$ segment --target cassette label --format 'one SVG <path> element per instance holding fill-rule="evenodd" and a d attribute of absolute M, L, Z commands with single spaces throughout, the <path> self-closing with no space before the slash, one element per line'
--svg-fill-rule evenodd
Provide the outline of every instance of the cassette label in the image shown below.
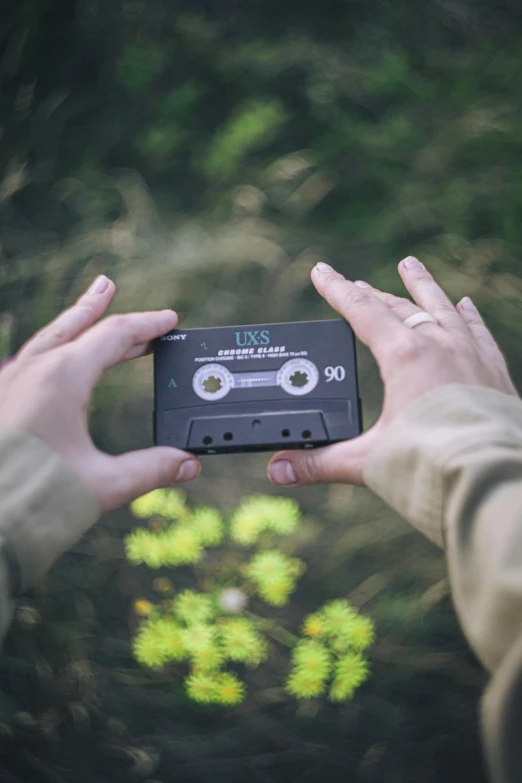
<path fill-rule="evenodd" d="M 253 451 L 271 451 L 283 448 L 309 448 L 355 437 L 361 432 L 361 414 L 353 330 L 344 320 L 332 320 L 233 327 L 175 330 L 156 341 L 154 352 L 155 403 L 154 426 L 156 444 L 174 446 L 199 454 Z"/>

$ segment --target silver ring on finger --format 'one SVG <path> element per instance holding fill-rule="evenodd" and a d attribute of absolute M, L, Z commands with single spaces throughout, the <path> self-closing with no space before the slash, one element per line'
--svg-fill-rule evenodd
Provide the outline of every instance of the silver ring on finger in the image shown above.
<path fill-rule="evenodd" d="M 404 320 L 403 325 L 409 328 L 413 328 L 418 325 L 424 322 L 432 322 L 438 325 L 437 320 L 431 315 L 425 311 L 421 311 L 414 314 L 410 316 Z"/>

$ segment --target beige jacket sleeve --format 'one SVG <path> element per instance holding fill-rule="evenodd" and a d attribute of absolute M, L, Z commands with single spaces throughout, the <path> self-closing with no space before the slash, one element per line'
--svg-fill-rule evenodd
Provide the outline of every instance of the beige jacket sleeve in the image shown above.
<path fill-rule="evenodd" d="M 498 783 L 521 783 L 522 774 L 522 400 L 484 387 L 451 384 L 428 392 L 409 405 L 392 423 L 374 447 L 366 463 L 363 476 L 367 486 L 446 551 L 454 603 L 468 641 L 492 676 L 482 704 L 484 742 L 493 782 Z"/>
<path fill-rule="evenodd" d="M 42 575 L 62 553 L 72 546 L 100 515 L 100 509 L 96 499 L 62 458 L 35 437 L 19 431 L 0 430 L 0 644 L 10 623 L 13 601 L 19 593 Z"/>

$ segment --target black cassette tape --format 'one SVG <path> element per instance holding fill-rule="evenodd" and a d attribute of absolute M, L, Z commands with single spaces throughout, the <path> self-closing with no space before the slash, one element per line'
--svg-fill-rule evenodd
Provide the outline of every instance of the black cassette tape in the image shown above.
<path fill-rule="evenodd" d="M 155 400 L 154 428 L 156 444 L 174 446 L 196 454 L 210 454 L 315 447 L 352 438 L 361 433 L 361 408 L 358 389 L 354 333 L 345 320 L 317 321 L 209 328 L 177 329 L 157 340 L 154 352 Z"/>

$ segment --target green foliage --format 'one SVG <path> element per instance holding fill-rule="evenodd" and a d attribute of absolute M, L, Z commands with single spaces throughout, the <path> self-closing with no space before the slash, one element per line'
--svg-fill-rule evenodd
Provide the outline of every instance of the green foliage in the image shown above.
<path fill-rule="evenodd" d="M 271 629 L 272 640 L 282 638 L 292 641 L 292 670 L 286 682 L 286 690 L 297 698 L 314 698 L 324 693 L 335 666 L 330 698 L 341 701 L 340 693 L 346 692 L 348 699 L 363 680 L 362 672 L 368 672 L 361 654 L 373 640 L 373 624 L 368 618 L 360 617 L 346 600 L 328 602 L 321 610 L 304 619 L 304 633 L 310 638 L 299 641 L 278 622 L 257 616 L 248 610 L 248 595 L 256 594 L 269 606 L 280 607 L 287 604 L 306 568 L 305 562 L 276 548 L 260 549 L 245 563 L 233 546 L 254 545 L 266 531 L 288 537 L 298 529 L 300 520 L 299 505 L 290 499 L 258 495 L 246 498 L 233 514 L 230 524 L 226 525 L 219 511 L 211 507 L 187 508 L 185 495 L 174 490 L 158 490 L 133 502 L 130 509 L 140 519 L 149 518 L 150 530 L 138 528 L 126 537 L 125 546 L 129 562 L 156 568 L 197 564 L 196 589 L 187 588 L 157 606 L 143 599 L 135 601 L 135 613 L 144 618 L 133 643 L 134 656 L 142 666 L 155 669 L 175 663 L 188 666 L 184 687 L 188 697 L 197 703 L 231 706 L 242 701 L 246 695 L 245 685 L 236 675 L 223 669 L 229 663 L 255 669 L 270 658 L 270 640 L 266 629 Z M 223 546 L 217 561 L 221 566 L 205 569 L 207 550 Z M 170 582 L 162 577 L 154 581 L 160 594 L 168 591 Z M 350 670 L 350 656 L 356 656 Z"/>
<path fill-rule="evenodd" d="M 259 100 L 251 102 L 239 109 L 235 115 L 226 122 L 222 128 L 217 130 L 209 153 L 203 165 L 203 169 L 208 176 L 215 178 L 231 175 L 238 167 L 243 158 L 256 149 L 269 144 L 285 122 L 286 114 L 280 102 L 276 100 Z"/>
<path fill-rule="evenodd" d="M 125 46 L 117 62 L 117 75 L 120 82 L 126 89 L 132 92 L 142 91 L 150 87 L 164 69 L 167 61 L 167 51 L 164 45 L 151 41 L 136 41 Z"/>

